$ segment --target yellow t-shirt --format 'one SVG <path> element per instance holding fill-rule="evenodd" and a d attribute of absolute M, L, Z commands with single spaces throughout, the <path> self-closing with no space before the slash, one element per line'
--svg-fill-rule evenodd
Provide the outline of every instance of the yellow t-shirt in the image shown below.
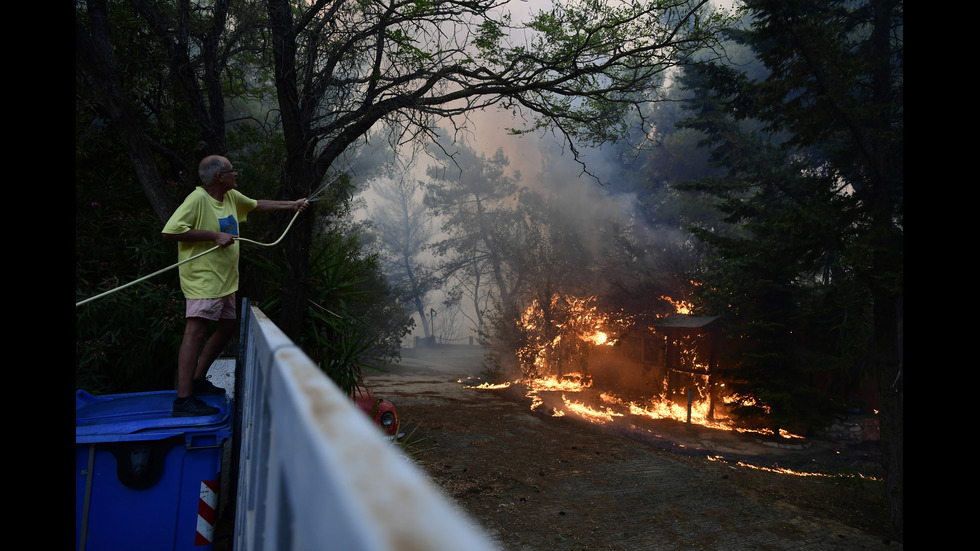
<path fill-rule="evenodd" d="M 162 233 L 180 234 L 192 229 L 223 232 L 239 236 L 238 225 L 246 220 L 247 214 L 256 208 L 258 202 L 234 190 L 226 191 L 222 201 L 217 201 L 200 186 L 192 191 L 174 213 L 163 228 Z M 237 291 L 239 280 L 239 245 L 237 241 L 225 248 L 219 248 L 194 260 L 180 265 L 179 272 L 182 291 L 187 299 L 212 298 L 222 297 Z M 212 241 L 196 242 L 178 241 L 178 260 L 183 261 L 215 247 L 216 243 Z"/>

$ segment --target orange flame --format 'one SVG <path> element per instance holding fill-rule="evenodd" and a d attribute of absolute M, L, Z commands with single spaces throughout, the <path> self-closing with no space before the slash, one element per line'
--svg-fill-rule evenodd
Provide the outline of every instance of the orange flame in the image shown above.
<path fill-rule="evenodd" d="M 633 325 L 630 316 L 601 313 L 595 303 L 596 297 L 579 298 L 555 294 L 545 308 L 536 300 L 522 314 L 519 326 L 526 338 L 526 347 L 519 352 L 525 376 L 523 381 L 534 410 L 546 406 L 552 408 L 552 415 L 572 414 L 595 423 L 608 423 L 625 416 L 676 420 L 732 430 L 724 415 L 712 413 L 707 388 L 693 388 L 691 406 L 677 404 L 670 396 L 662 395 L 639 400 L 626 400 L 610 393 L 601 395 L 602 406 L 597 406 L 595 397 L 575 399 L 573 394 L 588 395 L 593 382 L 578 367 L 585 367 L 592 352 L 619 343 L 619 337 L 611 339 L 610 335 L 621 335 Z M 682 343 L 681 362 L 692 370 L 705 369 L 706 362 L 698 360 L 695 347 Z M 690 313 L 692 304 L 662 296 L 680 313 Z M 648 328 L 649 335 L 654 333 L 654 328 Z M 549 396 L 560 393 L 560 399 Z"/>
<path fill-rule="evenodd" d="M 675 312 L 679 314 L 690 314 L 693 310 L 693 305 L 689 302 L 681 300 L 676 301 L 671 298 L 666 296 L 662 296 L 661 298 L 666 301 L 672 304 L 675 308 Z"/>

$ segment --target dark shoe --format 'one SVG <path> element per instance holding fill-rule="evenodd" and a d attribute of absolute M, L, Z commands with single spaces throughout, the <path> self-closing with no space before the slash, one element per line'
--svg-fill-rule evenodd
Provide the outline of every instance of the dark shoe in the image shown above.
<path fill-rule="evenodd" d="M 220 408 L 210 406 L 195 396 L 183 397 L 179 397 L 174 400 L 172 408 L 172 417 L 188 417 L 207 416 L 214 415 L 220 412 Z"/>
<path fill-rule="evenodd" d="M 194 380 L 192 383 L 192 390 L 194 395 L 224 395 L 226 391 L 222 388 L 215 385 L 205 378 L 200 380 Z"/>

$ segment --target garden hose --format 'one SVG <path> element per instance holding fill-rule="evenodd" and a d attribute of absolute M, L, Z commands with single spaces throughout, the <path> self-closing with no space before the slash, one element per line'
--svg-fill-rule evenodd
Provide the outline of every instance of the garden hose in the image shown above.
<path fill-rule="evenodd" d="M 137 283 L 141 282 L 212 252 L 221 247 L 217 244 L 216 246 L 203 252 L 133 281 L 123 285 L 76 303 L 76 307 L 102 298 L 110 294 L 124 289 Z M 275 242 L 269 243 L 263 243 L 240 237 L 236 237 L 236 240 L 266 247 L 271 247 L 280 243 L 287 233 L 300 213 L 298 210 L 292 218 L 280 237 Z M 308 198 L 306 202 L 312 202 Z"/>
<path fill-rule="evenodd" d="M 135 284 L 141 282 L 212 252 L 221 247 L 217 245 L 215 247 L 148 275 L 123 285 L 76 303 L 76 307 L 102 298 L 114 292 L 119 291 Z M 301 211 L 297 211 L 279 238 L 275 241 L 271 243 L 263 243 L 240 237 L 236 237 L 236 240 L 266 247 L 271 247 L 279 244 L 288 232 Z M 324 183 L 306 198 L 307 203 L 311 203 L 317 201 L 323 193 L 336 179 Z"/>

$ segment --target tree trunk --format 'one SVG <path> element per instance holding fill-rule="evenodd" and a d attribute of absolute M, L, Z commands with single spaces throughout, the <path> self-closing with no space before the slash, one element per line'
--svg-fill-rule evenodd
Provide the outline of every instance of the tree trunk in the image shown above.
<path fill-rule="evenodd" d="M 277 324 L 289 338 L 300 344 L 307 308 L 307 283 L 309 272 L 309 254 L 313 239 L 314 217 L 310 210 L 297 217 L 285 241 L 286 264 L 283 268 L 283 274 L 280 315 Z M 307 169 L 313 163 L 301 159 L 295 164 L 291 175 L 287 175 L 279 199 L 292 200 L 306 196 L 310 192 L 298 182 L 310 182 L 313 178 Z"/>
<path fill-rule="evenodd" d="M 286 154 L 286 161 L 280 193 L 280 198 L 298 199 L 308 193 L 299 183 L 314 181 L 310 173 L 314 165 L 311 159 L 307 159 L 309 145 L 305 131 L 308 125 L 300 98 L 295 64 L 297 48 L 294 24 L 289 3 L 284 1 L 269 1 L 267 6 L 270 17 L 271 37 L 275 62 L 274 75 L 282 122 Z M 280 319 L 276 320 L 277 324 L 289 338 L 299 344 L 306 311 L 306 292 L 305 288 L 309 267 L 309 247 L 312 242 L 313 216 L 299 216 L 286 240 L 285 247 L 287 265 L 283 268 Z"/>
<path fill-rule="evenodd" d="M 283 276 L 282 303 L 281 314 L 277 324 L 290 339 L 297 343 L 301 342 L 302 330 L 307 308 L 307 302 L 306 283 L 309 270 L 309 260 L 308 251 L 312 236 L 312 217 L 307 217 L 305 222 L 301 223 L 299 218 L 293 228 L 294 235 L 286 242 L 287 258 L 287 266 Z"/>
<path fill-rule="evenodd" d="M 903 317 L 902 309 L 903 297 L 882 290 L 875 300 L 875 367 L 878 374 L 878 392 L 882 463 L 885 474 L 885 484 L 892 527 L 897 538 L 902 539 L 904 534 L 904 442 L 903 438 L 904 412 L 904 384 L 903 361 L 901 348 Z"/>
<path fill-rule="evenodd" d="M 76 20 L 76 64 L 90 78 L 91 84 L 99 90 L 109 122 L 119 135 L 133 164 L 138 180 L 156 215 L 162 221 L 166 221 L 176 208 L 175 202 L 166 191 L 162 178 L 157 168 L 150 141 L 143 131 L 118 76 L 112 52 L 107 5 L 105 1 L 88 0 L 89 30 L 85 30 Z"/>
<path fill-rule="evenodd" d="M 904 444 L 903 440 L 904 384 L 902 348 L 903 336 L 903 235 L 901 227 L 896 227 L 896 213 L 901 214 L 899 199 L 902 193 L 902 163 L 901 148 L 896 149 L 879 137 L 893 135 L 893 123 L 885 109 L 878 109 L 880 115 L 872 119 L 871 157 L 873 172 L 872 225 L 874 254 L 871 273 L 867 275 L 874 305 L 874 367 L 878 376 L 882 462 L 886 478 L 885 482 L 893 531 L 900 540 L 904 534 Z M 894 100 L 893 66 L 895 54 L 890 43 L 896 0 L 876 0 L 871 4 L 874 12 L 871 46 L 875 63 L 872 73 L 874 104 L 886 106 Z"/>

